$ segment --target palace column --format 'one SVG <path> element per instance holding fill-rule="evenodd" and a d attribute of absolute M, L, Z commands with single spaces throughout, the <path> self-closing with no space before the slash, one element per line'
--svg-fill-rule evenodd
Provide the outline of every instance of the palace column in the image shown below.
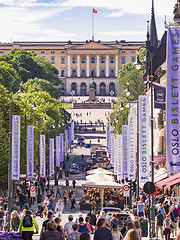
<path fill-rule="evenodd" d="M 87 61 L 86 66 L 86 74 L 88 78 L 89 76 L 89 55 L 87 55 L 86 63 Z"/>
<path fill-rule="evenodd" d="M 106 77 L 109 77 L 109 55 L 107 53 L 106 58 Z"/>

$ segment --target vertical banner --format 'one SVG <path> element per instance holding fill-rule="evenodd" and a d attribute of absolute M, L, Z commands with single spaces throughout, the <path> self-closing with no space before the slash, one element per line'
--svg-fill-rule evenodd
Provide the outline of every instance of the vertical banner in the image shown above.
<path fill-rule="evenodd" d="M 137 140 L 137 131 L 136 116 L 132 115 L 133 116 L 128 116 L 128 143 L 127 147 L 128 157 L 128 162 L 127 166 L 128 172 L 128 179 L 133 180 L 137 179 L 136 178 L 136 158 Z"/>
<path fill-rule="evenodd" d="M 122 135 L 117 135 L 117 176 L 119 180 L 123 177 L 122 168 Z"/>
<path fill-rule="evenodd" d="M 49 174 L 52 175 L 54 174 L 54 140 L 55 139 L 51 138 L 49 140 Z"/>
<path fill-rule="evenodd" d="M 68 126 L 68 136 L 69 146 L 69 150 L 71 147 L 71 126 Z"/>
<path fill-rule="evenodd" d="M 150 149 L 149 140 L 149 129 L 150 125 L 149 116 L 149 97 L 147 96 L 139 96 L 139 167 L 140 173 L 139 171 L 140 177 L 140 183 L 146 183 L 150 178 L 150 164 L 149 147 Z"/>
<path fill-rule="evenodd" d="M 64 160 L 64 147 L 63 142 L 64 144 L 63 137 L 63 133 L 61 133 L 60 136 L 60 162 L 63 162 Z"/>
<path fill-rule="evenodd" d="M 112 143 L 111 138 L 111 130 L 109 126 L 109 131 L 108 136 L 109 140 L 108 143 L 109 141 L 108 145 L 109 143 L 108 147 L 108 151 L 111 157 L 111 141 Z"/>
<path fill-rule="evenodd" d="M 65 130 L 65 155 L 69 154 L 68 153 L 68 130 Z"/>
<path fill-rule="evenodd" d="M 72 121 L 71 124 L 71 141 L 74 142 L 74 121 Z"/>
<path fill-rule="evenodd" d="M 107 121 L 106 124 L 106 139 L 107 145 L 107 149 L 109 149 L 109 125 Z"/>
<path fill-rule="evenodd" d="M 13 115 L 12 118 L 12 180 L 19 180 L 20 166 L 20 116 L 18 115 Z"/>
<path fill-rule="evenodd" d="M 34 127 L 32 125 L 28 125 L 27 128 L 27 178 L 33 178 L 34 164 Z"/>
<path fill-rule="evenodd" d="M 45 155 L 46 157 L 45 148 L 45 135 L 40 135 L 40 177 L 45 178 L 46 176 L 45 171 L 46 173 Z"/>
<path fill-rule="evenodd" d="M 166 148 L 167 154 L 167 169 L 168 173 L 176 173 L 180 172 L 180 120 L 179 116 L 180 116 L 179 112 L 180 108 L 180 69 L 179 62 L 180 56 L 179 45 L 180 27 L 168 27 L 167 60 L 167 73 L 166 88 L 167 86 L 166 97 L 167 108 L 166 115 L 166 140 L 167 150 Z"/>
<path fill-rule="evenodd" d="M 114 168 L 114 142 L 115 138 L 113 133 L 112 132 L 110 136 L 111 138 L 111 148 L 110 146 L 111 151 L 110 156 L 111 164 Z"/>
<path fill-rule="evenodd" d="M 127 155 L 127 135 L 128 127 L 127 125 L 123 125 L 122 128 L 122 142 L 123 152 L 123 156 L 122 161 L 123 159 L 122 163 L 123 162 L 122 166 L 123 166 L 122 172 L 123 170 L 123 178 L 129 177 L 128 176 L 127 169 L 128 165 L 127 167 L 128 162 Z"/>
<path fill-rule="evenodd" d="M 117 161 L 117 155 L 118 141 L 117 136 L 114 140 L 114 174 L 117 175 L 117 169 L 118 171 L 117 166 L 118 166 Z"/>
<path fill-rule="evenodd" d="M 60 167 L 60 136 L 56 136 L 56 167 Z"/>

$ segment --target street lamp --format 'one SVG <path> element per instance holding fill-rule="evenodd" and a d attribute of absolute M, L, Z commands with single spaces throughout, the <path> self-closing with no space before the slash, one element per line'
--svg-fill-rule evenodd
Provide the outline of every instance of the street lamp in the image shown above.
<path fill-rule="evenodd" d="M 73 100 L 73 96 L 75 95 L 75 91 L 73 89 L 70 93 L 70 94 L 72 97 L 72 102 Z"/>
<path fill-rule="evenodd" d="M 11 130 L 12 122 L 12 89 L 14 82 L 18 79 L 16 79 L 12 81 L 10 88 L 10 104 L 9 121 L 9 151 L 8 168 L 8 210 L 9 214 L 11 214 L 12 204 L 12 189 L 13 191 L 12 185 L 11 168 L 11 145 L 12 129 Z M 21 86 L 18 92 L 18 94 L 21 94 L 22 93 Z"/>
<path fill-rule="evenodd" d="M 111 89 L 110 94 L 111 97 L 114 96 L 114 91 L 112 90 Z"/>
<path fill-rule="evenodd" d="M 153 78 L 154 78 L 153 74 L 152 61 L 152 57 L 153 57 L 150 49 L 148 50 L 150 61 L 150 77 L 149 75 L 151 86 L 151 120 L 151 181 L 154 185 L 154 149 L 153 132 L 153 120 L 154 122 L 153 115 L 153 82 Z M 154 237 L 155 233 L 155 211 L 154 200 L 154 196 L 152 196 L 152 205 L 150 211 L 150 215 L 151 219 L 150 224 L 150 237 Z M 136 65 L 135 65 L 137 69 L 140 69 L 142 64 L 139 59 L 139 53 L 137 57 Z"/>

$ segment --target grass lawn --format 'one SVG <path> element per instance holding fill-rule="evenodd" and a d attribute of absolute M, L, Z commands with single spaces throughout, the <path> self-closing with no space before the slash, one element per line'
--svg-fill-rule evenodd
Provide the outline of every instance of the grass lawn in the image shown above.
<path fill-rule="evenodd" d="M 64 103 L 61 105 L 65 108 L 63 109 L 71 109 L 72 108 L 72 104 L 70 103 Z"/>

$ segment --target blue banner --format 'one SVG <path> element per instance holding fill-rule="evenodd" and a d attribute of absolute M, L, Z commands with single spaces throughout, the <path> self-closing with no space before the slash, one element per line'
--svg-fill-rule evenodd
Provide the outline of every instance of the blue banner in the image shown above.
<path fill-rule="evenodd" d="M 34 129 L 32 125 L 28 125 L 27 128 L 27 178 L 33 178 L 34 166 Z"/>
<path fill-rule="evenodd" d="M 13 115 L 12 118 L 12 180 L 19 180 L 20 168 L 20 116 L 18 115 Z"/>

